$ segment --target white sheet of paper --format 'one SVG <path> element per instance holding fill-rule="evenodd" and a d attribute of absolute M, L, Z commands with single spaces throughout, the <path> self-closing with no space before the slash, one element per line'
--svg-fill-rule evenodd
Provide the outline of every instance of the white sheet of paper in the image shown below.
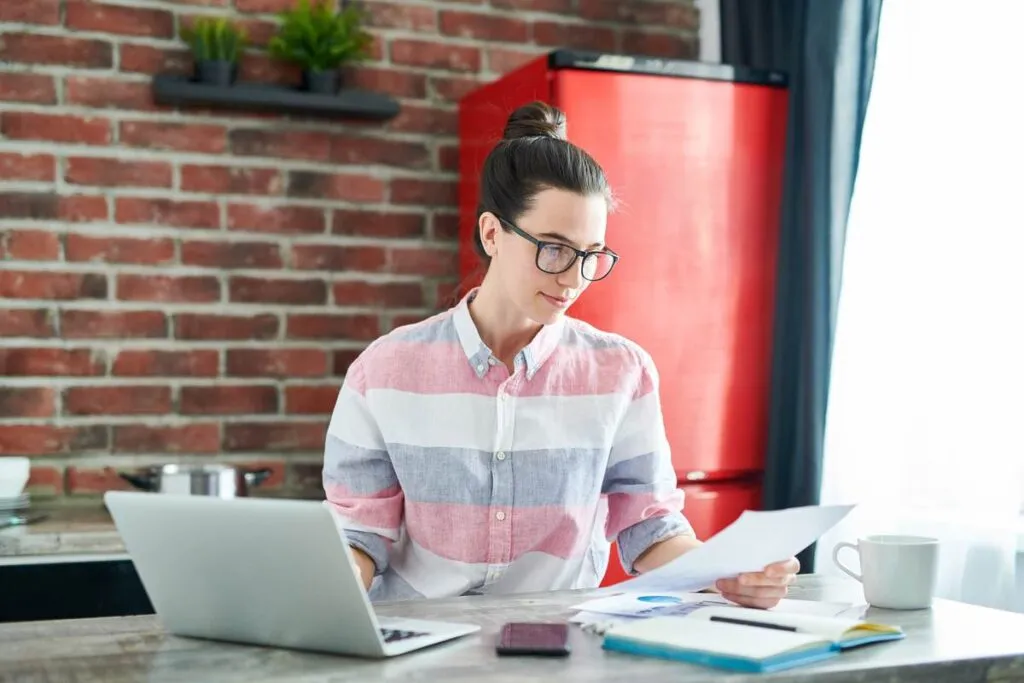
<path fill-rule="evenodd" d="M 853 509 L 854 505 L 833 505 L 829 506 L 806 506 L 773 511 L 744 511 L 737 520 L 701 545 L 662 567 L 610 587 L 619 591 L 637 592 L 694 591 L 711 587 L 719 578 L 730 578 L 742 573 L 762 570 L 766 565 L 794 556 L 806 548 L 841 520 Z"/>

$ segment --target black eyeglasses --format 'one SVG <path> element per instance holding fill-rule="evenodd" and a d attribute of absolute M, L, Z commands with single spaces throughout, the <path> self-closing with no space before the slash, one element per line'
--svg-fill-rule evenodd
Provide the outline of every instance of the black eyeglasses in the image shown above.
<path fill-rule="evenodd" d="M 607 248 L 595 251 L 584 251 L 562 243 L 540 240 L 505 219 L 499 217 L 499 221 L 516 234 L 534 244 L 537 248 L 535 263 L 537 268 L 546 273 L 557 274 L 565 272 L 574 265 L 578 258 L 582 258 L 582 276 L 589 281 L 598 281 L 608 276 L 620 257 L 613 251 Z"/>

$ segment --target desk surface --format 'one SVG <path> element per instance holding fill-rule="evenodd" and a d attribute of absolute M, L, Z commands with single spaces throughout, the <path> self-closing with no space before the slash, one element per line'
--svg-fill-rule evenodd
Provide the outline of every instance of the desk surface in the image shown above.
<path fill-rule="evenodd" d="M 583 600 L 588 592 L 560 592 L 512 596 L 485 596 L 379 605 L 380 614 L 468 621 L 482 624 L 483 632 L 449 643 L 381 662 L 167 636 L 154 616 L 24 623 L 0 625 L 0 680 L 39 681 L 64 680 L 109 682 L 213 680 L 231 682 L 273 681 L 290 683 L 415 680 L 501 683 L 526 680 L 591 681 L 741 681 L 745 680 L 854 682 L 881 681 L 944 683 L 952 681 L 1024 680 L 1024 616 L 940 600 L 931 611 L 895 612 L 869 609 L 868 617 L 904 626 L 907 639 L 850 651 L 830 661 L 774 675 L 743 676 L 690 665 L 601 651 L 601 638 L 572 627 L 572 655 L 564 660 L 496 657 L 493 640 L 502 623 L 515 620 L 566 619 L 571 613 L 567 608 Z M 863 602 L 859 586 L 851 581 L 803 575 L 791 594 L 795 598 Z"/>

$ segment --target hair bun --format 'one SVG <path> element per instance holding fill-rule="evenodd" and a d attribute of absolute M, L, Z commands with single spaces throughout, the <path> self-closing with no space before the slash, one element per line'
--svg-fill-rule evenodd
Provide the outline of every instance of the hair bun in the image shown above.
<path fill-rule="evenodd" d="M 503 137 L 507 140 L 528 137 L 547 137 L 555 139 L 566 139 L 566 116 L 561 110 L 541 101 L 535 101 L 519 107 L 510 115 L 505 127 Z"/>

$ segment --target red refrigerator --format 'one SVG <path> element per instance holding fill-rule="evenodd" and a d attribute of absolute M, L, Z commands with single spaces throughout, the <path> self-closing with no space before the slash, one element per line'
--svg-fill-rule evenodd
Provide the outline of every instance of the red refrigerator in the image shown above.
<path fill-rule="evenodd" d="M 480 266 L 472 247 L 479 173 L 484 157 L 499 138 L 510 111 L 534 98 L 547 101 L 567 113 L 567 138 L 591 152 L 604 168 L 621 205 L 609 218 L 607 243 L 622 256 L 613 276 L 591 286 L 569 315 L 632 338 L 650 352 L 659 370 L 664 416 L 679 484 L 686 494 L 684 511 L 701 538 L 707 538 L 734 520 L 744 509 L 759 509 L 766 437 L 777 243 L 782 185 L 787 103 L 786 79 L 782 73 L 745 70 L 725 65 L 562 50 L 541 57 L 464 97 L 459 106 L 460 164 L 460 275 L 468 286 Z M 626 577 L 614 553 L 603 585 Z"/>

